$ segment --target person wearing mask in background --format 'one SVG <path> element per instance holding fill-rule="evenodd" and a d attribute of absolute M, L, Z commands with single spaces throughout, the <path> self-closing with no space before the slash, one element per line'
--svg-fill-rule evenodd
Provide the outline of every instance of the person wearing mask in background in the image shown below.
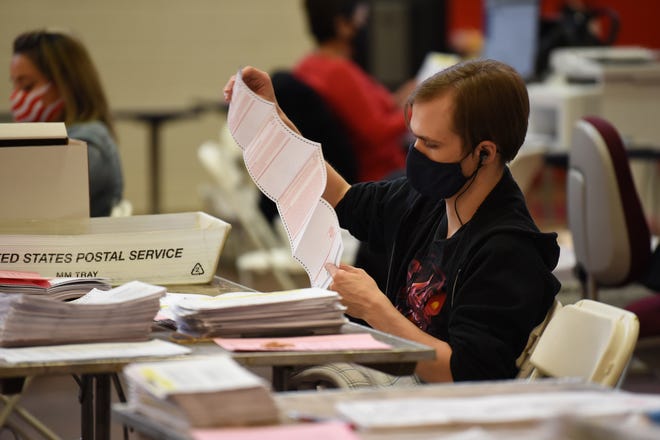
<path fill-rule="evenodd" d="M 394 95 L 361 68 L 353 59 L 355 41 L 365 28 L 368 16 L 368 4 L 363 0 L 303 0 L 309 30 L 317 44 L 315 50 L 301 59 L 293 69 L 293 75 L 315 90 L 329 106 L 347 130 L 357 157 L 357 181 L 371 181 L 380 180 L 398 171 L 402 171 L 405 165 L 405 138 L 407 128 L 402 111 L 402 105 L 415 84 L 411 81 L 405 84 Z"/>
<path fill-rule="evenodd" d="M 416 84 L 414 80 L 407 81 L 396 91 L 392 93 L 360 67 L 354 60 L 357 45 L 363 40 L 369 13 L 368 1 L 360 0 L 304 0 L 303 5 L 309 31 L 316 43 L 315 49 L 300 60 L 294 68 L 292 74 L 316 91 L 328 105 L 346 130 L 357 162 L 357 182 L 375 181 L 397 177 L 403 174 L 405 167 L 405 144 L 409 133 L 402 111 L 405 100 Z M 386 276 L 386 256 L 370 248 L 364 243 L 360 243 L 355 259 L 355 265 L 365 269 L 383 289 Z"/>
<path fill-rule="evenodd" d="M 123 177 L 119 153 L 116 143 L 110 111 L 96 68 L 82 43 L 71 35 L 58 31 L 37 30 L 23 33 L 14 39 L 10 70 L 10 77 L 13 84 L 13 91 L 10 99 L 13 117 L 16 122 L 65 122 L 69 138 L 86 141 L 88 149 L 90 212 L 91 217 L 110 215 L 112 208 L 122 199 L 123 187 Z"/>
<path fill-rule="evenodd" d="M 334 282 L 328 287 L 339 293 L 349 315 L 364 320 L 373 328 L 433 347 L 436 352 L 436 359 L 417 363 L 416 374 L 422 380 L 428 382 L 504 379 L 515 377 L 518 371 L 516 361 L 526 344 L 530 333 L 546 316 L 560 287 L 552 272 L 558 261 L 559 251 L 556 234 L 540 232 L 529 213 L 523 195 L 505 164 L 515 157 L 525 137 L 528 122 L 529 102 L 525 83 L 513 68 L 497 61 L 479 60 L 460 63 L 434 75 L 420 84 L 409 98 L 405 113 L 415 140 L 408 152 L 405 176 L 394 180 L 349 184 L 327 164 L 327 183 L 323 198 L 335 207 L 341 226 L 387 255 L 389 263 L 386 289 L 382 291 L 365 271 L 348 265 L 327 265 Z M 265 72 L 250 67 L 243 69 L 243 81 L 264 99 L 276 102 L 272 86 Z M 230 102 L 233 82 L 231 78 L 224 90 Z M 278 107 L 279 116 L 295 131 L 294 126 Z"/>

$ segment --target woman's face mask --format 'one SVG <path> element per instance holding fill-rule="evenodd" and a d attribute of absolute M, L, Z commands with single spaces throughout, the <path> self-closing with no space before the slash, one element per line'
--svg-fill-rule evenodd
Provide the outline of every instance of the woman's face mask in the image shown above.
<path fill-rule="evenodd" d="M 406 162 L 407 178 L 413 188 L 424 196 L 437 201 L 448 198 L 456 194 L 465 184 L 470 177 L 464 176 L 461 167 L 461 163 L 467 155 L 457 162 L 447 163 L 435 162 L 416 149 L 414 144 L 410 146 Z"/>
<path fill-rule="evenodd" d="M 49 91 L 51 84 L 47 83 L 42 86 L 33 89 L 28 92 L 21 89 L 15 89 L 10 97 L 11 105 L 11 111 L 15 122 L 44 122 L 53 121 L 60 114 L 64 107 L 64 101 L 60 97 L 48 105 L 44 103 L 44 95 Z"/>

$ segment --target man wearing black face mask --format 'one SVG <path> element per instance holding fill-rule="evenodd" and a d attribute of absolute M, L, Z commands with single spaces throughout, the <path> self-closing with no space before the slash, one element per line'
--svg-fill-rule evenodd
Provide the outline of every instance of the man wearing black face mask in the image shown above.
<path fill-rule="evenodd" d="M 527 127 L 529 104 L 525 83 L 515 70 L 497 61 L 486 60 L 461 63 L 437 74 L 422 83 L 409 98 L 406 112 L 410 129 L 416 139 L 408 152 L 406 177 L 391 181 L 349 184 L 328 166 L 328 178 L 324 198 L 334 206 L 342 226 L 376 250 L 387 253 L 389 262 L 387 286 L 384 293 L 363 270 L 349 266 L 327 267 L 333 278 L 331 289 L 339 292 L 349 315 L 364 320 L 374 328 L 436 348 L 436 360 L 418 362 L 416 374 L 423 381 L 432 382 L 513 378 L 517 373 L 516 360 L 522 352 L 531 330 L 543 320 L 561 286 L 552 273 L 560 254 L 555 233 L 541 233 L 528 212 L 523 195 L 505 164 L 514 158 L 523 142 Z M 263 72 L 248 67 L 243 73 L 243 80 L 260 95 L 273 101 L 274 95 Z"/>

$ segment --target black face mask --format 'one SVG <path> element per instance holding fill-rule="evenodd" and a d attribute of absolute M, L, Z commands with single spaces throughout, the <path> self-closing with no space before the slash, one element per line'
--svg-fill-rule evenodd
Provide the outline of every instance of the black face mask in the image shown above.
<path fill-rule="evenodd" d="M 437 201 L 451 197 L 459 191 L 472 176 L 466 177 L 462 174 L 461 163 L 467 155 L 457 162 L 449 163 L 442 163 L 433 161 L 415 148 L 414 144 L 410 146 L 406 162 L 407 178 L 413 188 L 424 196 Z"/>

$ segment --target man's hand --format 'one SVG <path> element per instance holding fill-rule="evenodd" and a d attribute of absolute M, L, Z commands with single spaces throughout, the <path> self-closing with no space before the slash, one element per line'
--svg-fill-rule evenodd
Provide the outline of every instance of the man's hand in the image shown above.
<path fill-rule="evenodd" d="M 342 302 L 347 308 L 346 313 L 353 317 L 362 319 L 369 322 L 369 316 L 378 312 L 379 308 L 383 306 L 390 306 L 390 303 L 386 296 L 380 291 L 375 281 L 362 269 L 347 265 L 342 264 L 338 267 L 331 263 L 327 263 L 326 268 L 333 278 L 333 282 L 328 288 L 338 292 L 342 298 Z"/>
<path fill-rule="evenodd" d="M 256 94 L 266 100 L 275 103 L 276 101 L 274 90 L 270 76 L 265 72 L 248 65 L 241 72 L 243 82 Z M 223 90 L 225 100 L 227 103 L 231 102 L 232 94 L 236 77 L 234 74 L 226 84 Z"/>

